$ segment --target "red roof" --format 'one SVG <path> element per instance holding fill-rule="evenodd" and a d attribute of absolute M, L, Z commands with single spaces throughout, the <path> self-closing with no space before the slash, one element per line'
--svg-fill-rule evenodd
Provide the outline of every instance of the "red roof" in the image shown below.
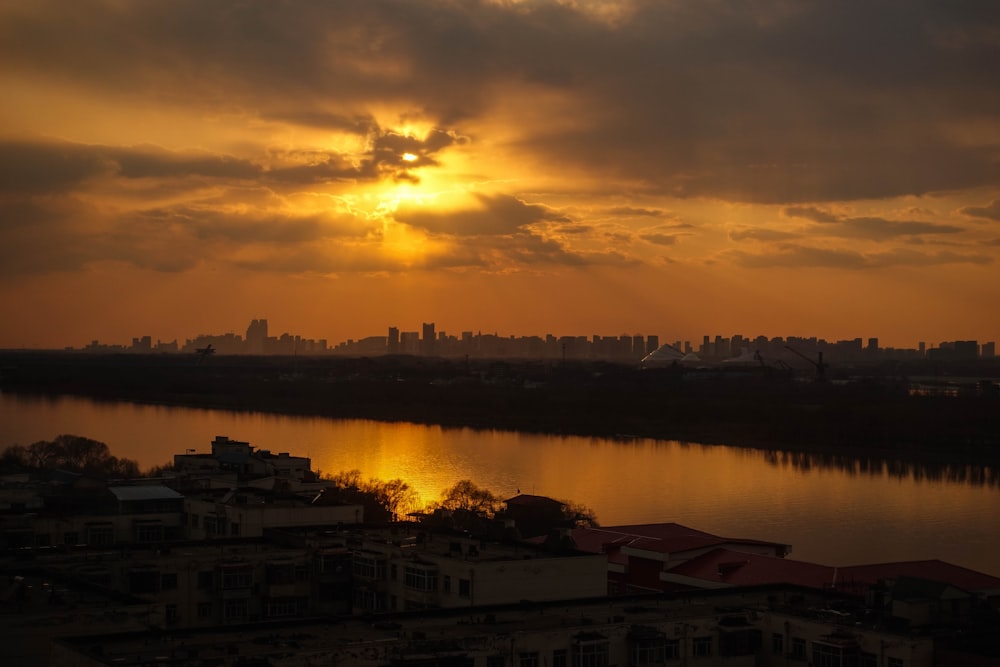
<path fill-rule="evenodd" d="M 936 560 L 910 561 L 842 567 L 838 569 L 837 588 L 869 587 L 884 579 L 892 579 L 902 576 L 946 583 L 969 592 L 992 591 L 994 595 L 1000 594 L 1000 578 L 935 559 Z"/>
<path fill-rule="evenodd" d="M 815 588 L 830 588 L 836 574 L 836 568 L 817 564 L 777 557 L 740 552 L 722 548 L 718 548 L 684 562 L 669 570 L 668 574 L 675 574 L 687 577 L 736 586 L 746 586 L 778 583 L 800 585 Z"/>
<path fill-rule="evenodd" d="M 722 537 L 671 522 L 672 523 L 643 524 L 594 528 L 577 528 L 572 531 L 572 536 L 579 549 L 593 553 L 608 552 L 618 552 L 622 547 L 626 547 L 664 554 L 669 554 L 716 546 L 731 544 L 747 544 L 785 547 L 786 545 L 765 541 Z"/>
<path fill-rule="evenodd" d="M 938 560 L 914 561 L 841 567 L 828 566 L 782 558 L 740 552 L 719 548 L 686 561 L 668 571 L 673 574 L 736 586 L 784 583 L 819 588 L 835 587 L 844 591 L 860 594 L 881 580 L 902 577 L 910 577 L 945 583 L 970 592 L 992 591 L 996 595 L 1000 590 L 1000 579 L 989 575 Z"/>

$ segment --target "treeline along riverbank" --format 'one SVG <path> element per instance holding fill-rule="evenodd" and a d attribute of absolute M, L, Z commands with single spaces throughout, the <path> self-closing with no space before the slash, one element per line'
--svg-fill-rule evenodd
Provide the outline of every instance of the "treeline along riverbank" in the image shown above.
<path fill-rule="evenodd" d="M 761 367 L 725 370 L 672 368 L 645 370 L 616 364 L 457 360 L 405 357 L 354 358 L 210 357 L 203 359 L 177 355 L 89 355 L 77 353 L 10 352 L 0 355 L 0 390 L 11 393 L 88 396 L 95 399 L 347 418 L 359 418 L 576 435 L 630 436 L 803 451 L 821 451 L 992 464 L 1000 462 L 1000 389 L 987 379 L 950 394 L 915 392 L 896 367 L 891 375 L 871 373 L 860 379 L 833 378 L 820 382 Z"/>

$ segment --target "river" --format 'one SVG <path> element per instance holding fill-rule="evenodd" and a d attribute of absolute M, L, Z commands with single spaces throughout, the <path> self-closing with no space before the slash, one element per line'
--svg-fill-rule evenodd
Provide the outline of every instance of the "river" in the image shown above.
<path fill-rule="evenodd" d="M 172 455 L 190 449 L 207 452 L 216 434 L 247 441 L 256 447 L 312 457 L 313 469 L 329 473 L 357 469 L 367 478 L 404 479 L 428 502 L 459 480 L 468 479 L 506 498 L 522 491 L 581 503 L 593 509 L 602 526 L 673 521 L 725 536 L 763 539 L 792 544 L 792 558 L 831 565 L 847 565 L 904 560 L 938 559 L 1000 576 L 1000 490 L 997 470 L 916 466 L 667 441 L 557 436 L 392 423 L 99 402 L 75 398 L 39 399 L 0 394 L 0 447 L 51 439 L 62 433 L 85 436 L 107 443 L 114 455 L 136 459 L 143 468 L 172 461 Z"/>

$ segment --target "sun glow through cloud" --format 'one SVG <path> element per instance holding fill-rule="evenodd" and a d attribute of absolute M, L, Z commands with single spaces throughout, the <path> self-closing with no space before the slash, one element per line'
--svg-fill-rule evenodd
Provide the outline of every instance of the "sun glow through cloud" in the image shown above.
<path fill-rule="evenodd" d="M 988 54 L 1000 47 L 1000 16 L 969 3 L 926 3 L 917 20 L 898 3 L 870 2 L 861 21 L 855 3 L 719 2 L 706 3 L 567 0 L 420 2 L 313 3 L 206 3 L 98 3 L 77 10 L 58 0 L 0 1 L 0 81 L 6 94 L 0 121 L 0 309 L 23 314 L 0 331 L 0 345 L 62 346 L 149 334 L 165 340 L 239 326 L 238 320 L 281 311 L 293 320 L 284 325 L 334 341 L 378 333 L 405 313 L 466 328 L 490 327 L 521 334 L 642 332 L 677 341 L 707 334 L 879 336 L 884 344 L 911 347 L 926 340 L 996 339 L 1000 328 L 1000 284 L 1000 166 L 996 159 L 1000 98 L 990 95 L 1000 71 Z M 227 292 L 227 309 L 148 308 L 145 295 L 183 293 L 207 274 L 220 285 L 254 287 Z M 293 312 L 282 297 L 307 279 L 316 300 L 329 294 L 356 318 L 338 318 L 306 305 Z"/>

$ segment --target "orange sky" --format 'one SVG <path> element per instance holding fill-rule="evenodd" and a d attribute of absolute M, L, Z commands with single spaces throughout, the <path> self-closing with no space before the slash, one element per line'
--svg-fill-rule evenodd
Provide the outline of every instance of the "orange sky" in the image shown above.
<path fill-rule="evenodd" d="M 920 341 L 1000 338 L 1000 10 L 994 3 L 635 0 L 405 0 L 250 2 L 163 0 L 87 2 L 0 0 L 0 347 L 79 347 L 93 339 L 123 344 L 140 335 L 181 342 L 200 333 L 244 332 L 250 318 L 267 317 L 272 329 L 337 342 L 435 321 L 439 331 L 481 330 L 506 334 L 659 334 L 665 341 L 719 334 L 880 337 L 883 345 L 914 347 Z"/>

